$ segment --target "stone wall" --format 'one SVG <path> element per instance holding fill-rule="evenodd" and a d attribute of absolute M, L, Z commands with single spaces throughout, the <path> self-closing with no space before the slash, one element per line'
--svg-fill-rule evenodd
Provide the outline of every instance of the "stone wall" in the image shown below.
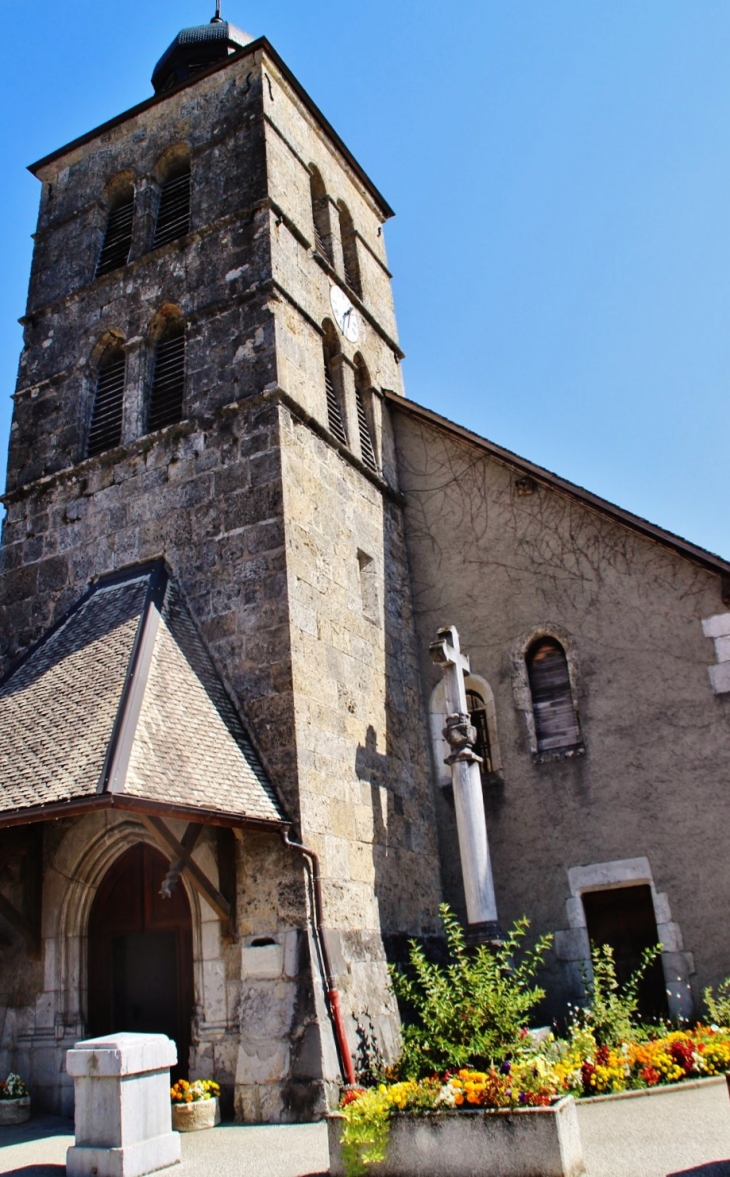
<path fill-rule="evenodd" d="M 399 353 L 382 233 L 383 205 L 271 57 L 257 50 L 191 86 L 129 113 L 40 167 L 43 193 L 12 432 L 0 581 L 0 657 L 5 668 L 75 602 L 93 578 L 128 565 L 163 556 L 253 736 L 297 832 L 321 855 L 327 939 L 337 974 L 353 1051 L 359 1022 L 371 1020 L 383 1051 L 394 1053 L 398 1019 L 388 987 L 384 938 L 434 929 L 440 893 L 423 703 L 420 694 L 400 502 L 394 492 L 393 448 L 382 431 L 380 388 L 400 388 Z M 239 944 L 215 949 L 216 927 L 201 917 L 192 1073 L 214 1075 L 234 1090 L 237 1116 L 246 1119 L 310 1118 L 332 1100 L 338 1067 L 327 1020 L 302 860 L 271 837 L 243 834 L 238 852 Z M 85 1028 L 83 952 L 61 991 L 48 972 L 71 943 L 63 929 L 44 936 L 44 981 L 29 963 L 20 970 L 33 1000 L 7 1022 L 4 1049 L 22 1060 L 46 1104 L 66 1107 L 60 1053 Z M 322 357 L 323 322 L 332 316 L 330 289 L 345 281 L 337 202 L 345 200 L 355 226 L 363 295 L 352 294 L 362 322 L 358 346 L 342 343 L 341 366 L 348 445 L 329 434 Z M 145 405 L 158 329 L 173 307 L 186 323 L 185 420 L 144 436 Z M 121 341 L 127 355 L 122 445 L 95 458 L 84 457 L 99 358 L 110 340 Z M 175 243 L 150 251 L 162 159 L 183 148 L 192 152 L 192 231 Z M 136 184 L 135 228 L 129 265 L 96 279 L 94 274 L 111 198 L 121 176 Z M 332 200 L 333 265 L 314 249 L 309 164 L 319 167 Z M 365 471 L 353 381 L 358 353 L 370 372 L 365 407 L 380 469 Z M 43 896 L 48 913 L 62 905 L 64 885 L 49 850 Z M 86 870 L 81 857 L 68 865 L 68 879 Z"/>
<path fill-rule="evenodd" d="M 720 575 L 545 483 L 525 478 L 526 473 L 395 409 L 401 484 L 407 497 L 407 529 L 421 670 L 428 691 L 437 687 L 438 671 L 429 661 L 428 646 L 440 625 L 456 624 L 473 672 L 486 680 L 493 690 L 502 768 L 484 790 L 499 912 L 504 927 L 526 912 L 536 932 L 559 932 L 550 968 L 555 1011 L 579 989 L 577 963 L 587 952 L 583 909 L 569 871 L 596 865 L 595 878 L 613 886 L 638 881 L 652 886 L 668 982 L 682 993 L 682 1011 L 688 1009 L 688 983 L 697 999 L 703 986 L 730 974 L 730 955 L 722 916 L 730 902 L 730 883 L 723 865 L 724 830 L 730 813 L 726 785 L 730 746 L 728 699 L 714 694 L 707 673 L 713 650 L 703 633 L 701 620 L 722 611 Z M 572 665 L 585 754 L 536 756 L 526 709 L 523 653 L 530 636 L 548 632 L 561 637 Z M 458 910 L 463 906 L 452 804 L 442 791 L 436 808 L 446 893 Z"/>

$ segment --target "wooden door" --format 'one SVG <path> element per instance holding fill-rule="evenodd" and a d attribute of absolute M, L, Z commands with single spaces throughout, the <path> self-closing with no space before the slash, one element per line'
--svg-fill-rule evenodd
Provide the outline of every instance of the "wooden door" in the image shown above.
<path fill-rule="evenodd" d="M 617 977 L 622 985 L 626 983 L 640 963 L 643 950 L 657 944 L 659 940 L 651 891 L 649 885 L 638 885 L 585 893 L 582 897 L 589 937 L 593 944 L 610 944 L 614 951 Z M 668 1013 L 664 973 L 661 958 L 657 958 L 646 974 L 639 991 L 639 1012 L 643 1018 L 666 1017 Z"/>
<path fill-rule="evenodd" d="M 192 928 L 190 908 L 183 885 L 178 881 L 169 900 L 160 895 L 160 886 L 170 865 L 160 853 L 145 844 L 138 844 L 123 854 L 108 871 L 99 888 L 90 915 L 88 939 L 88 984 L 89 1032 L 93 1037 L 123 1031 L 163 1033 L 176 1041 L 179 1061 L 172 1078 L 187 1077 L 193 999 Z"/>

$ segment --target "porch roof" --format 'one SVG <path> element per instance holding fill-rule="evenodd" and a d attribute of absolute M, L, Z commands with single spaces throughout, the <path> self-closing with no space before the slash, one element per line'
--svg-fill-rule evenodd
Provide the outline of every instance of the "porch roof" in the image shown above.
<path fill-rule="evenodd" d="M 159 562 L 99 581 L 0 683 L 0 825 L 108 806 L 174 814 L 231 825 L 288 825 L 267 775 L 177 587 Z"/>

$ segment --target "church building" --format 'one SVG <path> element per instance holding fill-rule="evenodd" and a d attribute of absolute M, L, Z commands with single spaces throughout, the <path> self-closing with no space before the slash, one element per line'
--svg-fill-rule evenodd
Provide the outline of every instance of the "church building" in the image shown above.
<path fill-rule="evenodd" d="M 219 1081 L 228 1113 L 245 1122 L 304 1121 L 324 1114 L 361 1066 L 363 1041 L 394 1057 L 400 1024 L 387 962 L 403 959 L 408 938 L 439 936 L 439 903 L 450 902 L 475 943 L 495 941 L 524 912 L 534 934 L 555 934 L 544 978 L 547 1020 L 579 996 L 591 939 L 614 944 L 620 971 L 630 971 L 648 943 L 664 946 L 644 995 L 647 1011 L 690 1019 L 700 1012 L 702 989 L 730 974 L 730 881 L 723 852 L 730 813 L 730 563 L 630 514 L 406 399 L 383 229 L 392 209 L 268 41 L 247 35 L 217 14 L 210 23 L 181 31 L 154 67 L 153 96 L 33 165 L 42 192 L 10 442 L 0 574 L 0 1072 L 21 1071 L 39 1108 L 69 1115 L 74 1101 L 64 1053 L 80 1039 L 126 1029 L 167 1033 L 178 1045 L 178 1075 Z"/>

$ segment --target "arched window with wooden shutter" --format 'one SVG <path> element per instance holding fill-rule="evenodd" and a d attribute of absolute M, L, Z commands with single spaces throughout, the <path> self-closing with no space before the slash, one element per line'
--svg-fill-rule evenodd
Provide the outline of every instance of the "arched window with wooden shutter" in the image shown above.
<path fill-rule="evenodd" d="M 362 291 L 357 239 L 354 223 L 351 214 L 343 201 L 339 201 L 338 206 L 341 240 L 343 253 L 344 277 L 347 284 L 360 298 Z"/>
<path fill-rule="evenodd" d="M 168 169 L 160 188 L 159 199 L 153 244 L 153 249 L 162 246 L 187 234 L 190 228 L 191 180 L 191 165 L 189 156 L 181 156 Z"/>
<path fill-rule="evenodd" d="M 377 472 L 377 464 L 370 421 L 367 410 L 366 399 L 370 397 L 371 383 L 369 373 L 362 356 L 358 353 L 354 359 L 355 372 L 356 404 L 361 457 L 364 465 L 374 472 Z"/>
<path fill-rule="evenodd" d="M 135 195 L 133 185 L 126 183 L 116 191 L 109 210 L 104 240 L 97 263 L 96 278 L 126 265 L 128 261 L 132 243 Z"/>
<path fill-rule="evenodd" d="M 488 719 L 486 701 L 477 690 L 467 688 L 466 692 L 467 706 L 471 722 L 477 733 L 473 750 L 481 759 L 480 771 L 484 778 L 494 772 L 492 760 Z"/>
<path fill-rule="evenodd" d="M 333 260 L 330 214 L 330 203 L 320 171 L 312 164 L 310 170 L 310 188 L 315 248 L 332 266 Z"/>
<path fill-rule="evenodd" d="M 185 346 L 184 323 L 178 320 L 169 325 L 158 339 L 155 349 L 152 383 L 147 416 L 147 432 L 153 432 L 182 420 L 184 412 L 185 374 Z"/>
<path fill-rule="evenodd" d="M 323 361 L 326 398 L 328 427 L 331 433 L 344 445 L 348 444 L 347 434 L 342 406 L 342 398 L 341 371 L 339 365 L 335 364 L 338 348 L 334 325 L 327 319 L 324 324 Z"/>
<path fill-rule="evenodd" d="M 562 645 L 553 637 L 542 637 L 535 641 L 527 651 L 526 660 L 538 753 L 559 749 L 575 748 L 581 744 L 581 735 L 575 707 L 567 657 Z"/>
<path fill-rule="evenodd" d="M 121 444 L 122 434 L 125 375 L 125 352 L 119 343 L 105 352 L 99 365 L 87 445 L 87 456 L 91 457 Z"/>

